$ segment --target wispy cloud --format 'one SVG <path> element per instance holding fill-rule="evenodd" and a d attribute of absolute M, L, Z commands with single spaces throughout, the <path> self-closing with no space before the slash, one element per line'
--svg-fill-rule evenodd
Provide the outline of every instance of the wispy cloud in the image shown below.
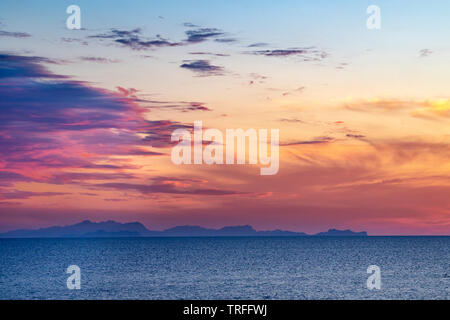
<path fill-rule="evenodd" d="M 250 48 L 254 48 L 265 47 L 269 46 L 269 44 L 264 42 L 256 42 L 258 43 L 253 43 L 247 46 Z"/>
<path fill-rule="evenodd" d="M 193 23 L 189 22 L 185 22 L 184 24 L 183 22 L 183 26 L 191 28 L 198 28 L 201 27 Z"/>
<path fill-rule="evenodd" d="M 185 32 L 187 36 L 186 42 L 193 43 L 197 43 L 205 41 L 211 39 L 216 39 L 221 37 L 225 35 L 225 34 L 222 30 L 214 28 L 198 28 L 196 29 L 188 30 Z"/>
<path fill-rule="evenodd" d="M 152 38 L 150 38 L 143 36 L 141 28 L 137 28 L 129 30 L 123 30 L 114 28 L 104 33 L 88 36 L 92 39 L 107 40 L 112 40 L 115 44 L 135 50 L 142 50 L 153 49 L 159 47 L 171 47 L 189 45 L 200 43 L 210 40 L 213 40 L 217 42 L 228 43 L 236 42 L 237 39 L 230 37 L 222 30 L 215 28 L 203 28 L 193 24 L 185 23 L 184 26 L 192 29 L 185 31 L 187 38 L 180 41 L 171 41 L 158 34 Z"/>
<path fill-rule="evenodd" d="M 103 39 L 112 39 L 115 43 L 125 47 L 131 48 L 133 50 L 143 50 L 150 49 L 156 47 L 169 47 L 178 46 L 182 44 L 178 42 L 172 42 L 158 35 L 157 34 L 155 38 L 151 39 L 144 38 L 140 28 L 135 28 L 137 29 L 127 30 L 111 29 L 109 32 L 90 36 L 90 38 Z"/>
<path fill-rule="evenodd" d="M 212 76 L 223 75 L 224 73 L 224 68 L 220 66 L 213 65 L 207 60 L 185 60 L 183 64 L 179 67 L 190 70 L 196 73 L 200 76 Z"/>
<path fill-rule="evenodd" d="M 424 58 L 429 56 L 434 52 L 429 49 L 421 49 L 419 52 L 419 57 Z"/>
<path fill-rule="evenodd" d="M 278 120 L 281 122 L 292 123 L 305 123 L 305 121 L 295 118 L 283 118 Z"/>
<path fill-rule="evenodd" d="M 22 38 L 27 38 L 32 36 L 28 33 L 22 32 L 12 32 L 8 31 L 0 30 L 0 37 L 5 37 Z"/>
<path fill-rule="evenodd" d="M 326 52 L 313 47 L 307 47 L 303 48 L 295 48 L 266 50 L 262 50 L 248 51 L 244 53 L 269 57 L 296 57 L 301 58 L 302 61 L 320 61 L 328 57 L 329 54 Z"/>
<path fill-rule="evenodd" d="M 110 59 L 102 57 L 88 56 L 83 56 L 79 58 L 82 61 L 89 62 L 106 64 L 111 63 L 117 63 L 121 61 L 117 59 Z"/>
<path fill-rule="evenodd" d="M 346 137 L 356 139 L 361 139 L 365 138 L 365 136 L 360 134 L 346 134 Z"/>
<path fill-rule="evenodd" d="M 119 183 L 118 183 L 105 183 L 93 185 L 93 187 L 104 188 L 112 189 L 120 191 L 129 190 L 135 191 L 141 193 L 145 195 L 159 193 L 174 194 L 195 195 L 218 196 L 223 196 L 241 194 L 240 192 L 234 191 L 217 189 L 201 188 L 196 189 L 190 187 L 186 188 L 175 186 L 177 185 L 163 183 L 161 184 L 156 183 L 148 185 L 146 184 Z"/>
<path fill-rule="evenodd" d="M 11 186 L 16 182 L 28 182 L 33 180 L 23 175 L 22 174 L 10 171 L 0 171 L 0 187 Z"/>
<path fill-rule="evenodd" d="M 299 87 L 293 90 L 283 92 L 282 94 L 283 96 L 287 96 L 289 95 L 302 93 L 306 88 L 305 86 L 300 86 L 302 87 Z"/>
<path fill-rule="evenodd" d="M 238 39 L 229 37 L 227 38 L 219 38 L 214 40 L 215 42 L 224 43 L 233 43 L 238 42 Z"/>
<path fill-rule="evenodd" d="M 195 51 L 197 52 L 189 52 L 189 54 L 194 55 L 207 55 L 211 56 L 226 57 L 230 56 L 229 54 L 219 53 L 205 52 L 199 51 Z"/>
<path fill-rule="evenodd" d="M 422 102 L 419 107 L 412 111 L 412 116 L 417 117 L 433 120 L 446 118 L 450 118 L 450 99 L 437 99 L 435 100 L 430 100 Z"/>
<path fill-rule="evenodd" d="M 353 111 L 364 112 L 384 112 L 382 113 L 391 112 L 409 112 L 410 116 L 432 120 L 437 120 L 446 118 L 450 118 L 450 99 L 446 98 L 425 100 L 411 100 L 389 99 L 380 99 L 376 98 L 376 99 L 348 102 L 344 104 L 345 108 Z"/>
<path fill-rule="evenodd" d="M 295 141 L 291 141 L 280 143 L 280 146 L 289 146 L 304 145 L 308 145 L 321 144 L 333 142 L 335 139 L 331 137 L 318 137 L 311 140 L 305 140 Z"/>
<path fill-rule="evenodd" d="M 61 41 L 65 43 L 73 43 L 80 44 L 86 46 L 89 44 L 87 40 L 76 38 L 70 38 L 64 37 L 60 39 L 62 40 Z"/>
<path fill-rule="evenodd" d="M 131 99 L 136 102 L 139 102 L 141 106 L 147 109 L 153 109 L 177 111 L 185 112 L 192 111 L 212 111 L 204 102 L 192 101 L 169 101 L 155 100 L 147 99 L 139 97 L 139 90 L 132 88 L 125 88 L 118 86 L 116 88 L 120 94 L 126 97 Z"/>
<path fill-rule="evenodd" d="M 0 199 L 4 200 L 17 199 L 27 199 L 31 197 L 37 197 L 35 196 L 44 197 L 64 195 L 66 195 L 70 193 L 58 192 L 33 192 L 29 191 L 13 190 L 14 191 L 5 192 L 1 192 L 0 195 Z"/>

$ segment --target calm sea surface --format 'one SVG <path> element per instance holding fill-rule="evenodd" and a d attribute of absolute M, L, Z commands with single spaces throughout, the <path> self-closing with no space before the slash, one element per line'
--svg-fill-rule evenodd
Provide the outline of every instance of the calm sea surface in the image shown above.
<path fill-rule="evenodd" d="M 127 238 L 105 239 L 0 239 L 0 299 L 450 299 L 450 237 L 361 237 L 281 238 Z M 81 290 L 69 290 L 66 286 L 67 277 L 66 270 L 69 265 L 78 265 L 81 269 Z M 370 264 L 381 267 L 381 290 L 368 290 L 365 283 L 369 275 L 365 272 Z"/>

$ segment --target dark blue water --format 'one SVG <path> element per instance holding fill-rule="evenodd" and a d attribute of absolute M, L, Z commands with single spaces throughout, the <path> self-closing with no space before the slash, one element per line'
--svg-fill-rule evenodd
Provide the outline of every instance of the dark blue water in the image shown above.
<path fill-rule="evenodd" d="M 339 237 L 299 238 L 138 238 L 116 239 L 0 239 L 0 299 L 450 299 L 450 237 L 393 237 L 345 238 Z M 368 265 L 378 265 L 381 269 L 381 290 L 368 290 L 366 286 L 368 276 L 366 272 Z M 81 290 L 69 290 L 66 285 L 68 265 L 74 265 L 81 267 Z"/>

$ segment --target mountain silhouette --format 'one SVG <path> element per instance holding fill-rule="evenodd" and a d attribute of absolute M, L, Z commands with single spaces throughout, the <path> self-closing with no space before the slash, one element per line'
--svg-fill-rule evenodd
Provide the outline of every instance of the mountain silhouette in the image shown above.
<path fill-rule="evenodd" d="M 153 231 L 148 229 L 142 224 L 138 222 L 125 223 L 121 223 L 110 220 L 102 222 L 92 222 L 87 219 L 79 223 L 67 226 L 56 226 L 38 229 L 22 229 L 10 231 L 0 234 L 0 238 L 43 238 L 106 237 L 206 237 L 210 236 L 237 237 L 255 236 L 260 237 L 283 236 L 367 236 L 367 232 L 354 232 L 350 230 L 341 230 L 331 229 L 326 232 L 321 232 L 315 235 L 311 235 L 301 232 L 286 231 L 282 230 L 262 231 L 257 231 L 249 225 L 237 226 L 228 226 L 218 229 L 211 229 L 198 226 L 178 226 L 161 231 Z"/>
<path fill-rule="evenodd" d="M 321 232 L 316 234 L 315 236 L 367 236 L 367 232 L 364 231 L 360 232 L 354 232 L 348 229 L 346 230 L 329 229 L 327 232 Z"/>
<path fill-rule="evenodd" d="M 32 230 L 26 229 L 16 230 L 0 234 L 0 237 L 6 237 L 10 238 L 15 237 L 21 238 L 40 237 L 70 237 L 91 236 L 102 235 L 99 233 L 103 233 L 103 237 L 106 233 L 112 236 L 124 236 L 125 234 L 137 236 L 145 236 L 150 232 L 145 226 L 138 222 L 126 223 L 119 223 L 111 220 L 103 222 L 92 222 L 88 220 L 83 221 L 74 225 L 64 226 L 57 226 Z"/>

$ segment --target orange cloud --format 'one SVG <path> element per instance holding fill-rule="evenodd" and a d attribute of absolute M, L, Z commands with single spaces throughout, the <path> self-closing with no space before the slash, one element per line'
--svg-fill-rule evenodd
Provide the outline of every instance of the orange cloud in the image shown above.
<path fill-rule="evenodd" d="M 446 98 L 436 99 L 431 99 L 418 101 L 410 100 L 382 99 L 377 98 L 369 100 L 345 102 L 344 106 L 345 108 L 353 111 L 368 112 L 381 112 L 410 111 L 411 116 L 430 119 L 445 118 L 450 118 L 450 99 Z"/>

